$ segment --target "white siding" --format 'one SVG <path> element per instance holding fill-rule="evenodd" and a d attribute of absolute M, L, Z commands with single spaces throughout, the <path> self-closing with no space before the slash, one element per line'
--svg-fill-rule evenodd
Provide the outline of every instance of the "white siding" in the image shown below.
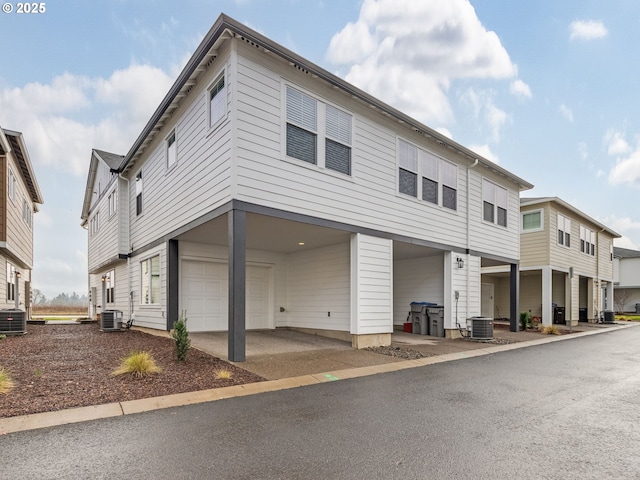
<path fill-rule="evenodd" d="M 137 326 L 166 330 L 166 306 L 167 304 L 166 291 L 167 272 L 166 267 L 166 249 L 164 244 L 139 255 L 131 258 L 130 262 L 131 282 L 131 292 L 133 292 L 133 300 L 135 320 L 134 324 Z M 156 255 L 160 255 L 160 302 L 156 305 L 142 305 L 141 300 L 141 262 Z"/>
<path fill-rule="evenodd" d="M 443 305 L 444 297 L 443 254 L 435 256 L 404 260 L 394 262 L 394 284 L 393 288 L 394 296 L 394 325 L 402 325 L 406 320 L 410 310 L 410 303 L 416 301 L 424 301 Z"/>
<path fill-rule="evenodd" d="M 6 211 L 6 247 L 13 255 L 19 259 L 22 264 L 16 264 L 21 270 L 27 268 L 31 269 L 33 265 L 33 224 L 35 220 L 35 213 L 32 217 L 31 228 L 25 222 L 23 218 L 23 204 L 24 199 L 33 213 L 34 206 L 24 180 L 21 169 L 15 161 L 13 155 L 7 155 L 8 165 L 14 175 L 16 180 L 15 201 L 12 201 L 8 196 L 4 199 Z"/>
<path fill-rule="evenodd" d="M 97 213 L 99 217 L 99 228 L 96 234 L 92 234 L 90 226 L 88 232 L 88 260 L 89 272 L 93 271 L 114 258 L 118 255 L 120 229 L 119 216 L 117 213 L 109 218 L 108 192 L 112 192 L 112 186 L 93 208 L 89 217 L 89 226 Z"/>
<path fill-rule="evenodd" d="M 351 238 L 351 334 L 362 334 L 391 333 L 393 329 L 393 244 L 391 240 L 378 238 L 355 233 Z"/>
<path fill-rule="evenodd" d="M 619 260 L 619 282 L 620 288 L 627 287 L 640 288 L 640 258 L 623 258 Z"/>

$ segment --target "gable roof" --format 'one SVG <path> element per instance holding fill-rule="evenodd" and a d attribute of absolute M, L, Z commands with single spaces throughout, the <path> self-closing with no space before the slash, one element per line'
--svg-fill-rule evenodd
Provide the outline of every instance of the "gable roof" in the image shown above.
<path fill-rule="evenodd" d="M 555 203 L 562 206 L 592 223 L 598 227 L 603 231 L 605 231 L 615 238 L 621 238 L 621 235 L 608 227 L 589 216 L 572 205 L 557 197 L 533 197 L 529 198 L 520 198 L 520 207 L 537 205 L 545 203 Z"/>
<path fill-rule="evenodd" d="M 37 182 L 22 133 L 6 129 L 0 127 L 0 154 L 5 154 L 12 152 L 20 169 L 32 202 L 39 204 L 43 204 L 43 198 Z"/>
<path fill-rule="evenodd" d="M 96 149 L 92 149 L 92 152 L 88 176 L 86 185 L 82 211 L 81 216 L 82 221 L 81 226 L 85 226 L 88 219 L 91 206 L 91 201 L 94 191 L 94 186 L 96 175 L 98 170 L 99 162 L 103 163 L 113 172 L 117 173 L 118 166 L 122 163 L 124 156 Z"/>
<path fill-rule="evenodd" d="M 614 257 L 623 258 L 640 258 L 640 251 L 636 250 L 629 249 L 617 247 L 614 247 Z"/>
<path fill-rule="evenodd" d="M 197 82 L 200 75 L 217 55 L 217 51 L 223 42 L 235 37 L 254 46 L 264 54 L 279 57 L 289 63 L 292 67 L 306 72 L 337 89 L 345 92 L 353 98 L 364 102 L 373 109 L 403 125 L 407 128 L 428 138 L 468 159 L 472 162 L 478 163 L 507 178 L 518 185 L 520 190 L 532 189 L 533 185 L 503 168 L 383 102 L 253 30 L 222 13 L 217 19 L 189 60 L 177 79 L 152 116 L 116 170 L 120 173 L 130 169 L 159 132 L 166 121 L 178 107 L 182 99 L 186 97 L 191 89 Z"/>

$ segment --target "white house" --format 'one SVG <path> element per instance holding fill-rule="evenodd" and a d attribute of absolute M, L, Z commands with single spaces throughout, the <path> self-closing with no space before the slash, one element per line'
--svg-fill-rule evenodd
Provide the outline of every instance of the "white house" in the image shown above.
<path fill-rule="evenodd" d="M 139 326 L 168 330 L 185 310 L 190 331 L 228 330 L 230 360 L 240 361 L 245 359 L 245 329 L 292 328 L 351 340 L 355 348 L 390 343 L 392 330 L 405 322 L 412 301 L 428 301 L 444 306 L 444 326 L 448 336 L 455 336 L 467 317 L 480 315 L 480 267 L 506 264 L 510 272 L 513 328 L 517 328 L 520 191 L 531 188 L 531 184 L 225 15 L 221 14 L 131 148 L 123 157 L 94 150 L 82 214 L 83 226 L 89 230 L 89 277 L 94 314 L 104 308 L 121 310 Z M 489 203 L 494 213 L 489 219 L 483 213 Z"/>
<path fill-rule="evenodd" d="M 626 312 L 632 312 L 639 313 L 640 303 L 640 251 L 631 249 L 614 247 L 614 262 L 615 300 L 614 302 L 615 310 L 621 313 Z"/>

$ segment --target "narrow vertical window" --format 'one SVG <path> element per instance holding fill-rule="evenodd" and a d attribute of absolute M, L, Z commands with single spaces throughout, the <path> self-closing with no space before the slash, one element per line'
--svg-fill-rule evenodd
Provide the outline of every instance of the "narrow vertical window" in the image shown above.
<path fill-rule="evenodd" d="M 571 223 L 570 219 L 560 214 L 557 214 L 558 244 L 566 247 L 570 248 L 571 230 Z"/>
<path fill-rule="evenodd" d="M 399 192 L 405 194 L 415 197 L 418 195 L 417 189 L 418 165 L 418 148 L 415 146 L 403 140 L 399 140 Z"/>
<path fill-rule="evenodd" d="M 209 126 L 213 127 L 226 116 L 226 96 L 225 77 L 223 72 L 219 78 L 215 81 L 209 91 L 209 117 L 210 119 Z"/>
<path fill-rule="evenodd" d="M 115 271 L 111 270 L 105 274 L 105 279 L 106 299 L 106 303 L 115 303 Z"/>
<path fill-rule="evenodd" d="M 443 192 L 443 202 L 442 206 L 453 210 L 457 210 L 457 175 L 458 171 L 456 165 L 443 160 L 441 163 Z"/>
<path fill-rule="evenodd" d="M 439 200 L 438 195 L 439 162 L 439 158 L 425 151 L 421 151 L 422 163 L 422 199 L 428 202 L 438 205 Z"/>
<path fill-rule="evenodd" d="M 116 213 L 117 209 L 117 188 L 113 190 L 113 191 L 109 196 L 108 200 L 109 208 L 109 217 L 113 216 Z"/>
<path fill-rule="evenodd" d="M 142 214 L 143 210 L 143 189 L 142 172 L 139 172 L 136 176 L 135 186 L 136 192 L 136 215 L 138 216 Z"/>
<path fill-rule="evenodd" d="M 160 269 L 159 256 L 155 256 L 141 262 L 141 303 L 146 305 L 157 304 L 160 302 Z"/>
<path fill-rule="evenodd" d="M 297 90 L 287 86 L 286 89 L 286 155 L 313 164 L 317 164 L 317 102 L 311 97 Z"/>
<path fill-rule="evenodd" d="M 174 130 L 166 141 L 166 152 L 167 168 L 172 168 L 176 164 L 177 160 L 177 155 L 176 134 Z"/>
<path fill-rule="evenodd" d="M 11 169 L 9 169 L 8 184 L 8 195 L 11 200 L 15 202 L 16 198 L 16 179 Z"/>
<path fill-rule="evenodd" d="M 15 301 L 15 285 L 16 277 L 15 272 L 15 268 L 11 263 L 7 262 L 7 301 Z"/>
<path fill-rule="evenodd" d="M 351 147 L 352 125 L 352 116 L 330 105 L 326 105 L 325 113 L 326 115 L 326 125 L 325 129 L 326 139 L 326 153 L 325 164 L 326 168 L 348 175 L 351 175 Z"/>

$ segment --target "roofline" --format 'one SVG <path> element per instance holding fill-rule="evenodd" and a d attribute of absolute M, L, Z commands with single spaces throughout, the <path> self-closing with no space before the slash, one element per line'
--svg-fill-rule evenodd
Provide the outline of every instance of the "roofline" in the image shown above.
<path fill-rule="evenodd" d="M 537 205 L 545 203 L 556 203 L 566 208 L 574 213 L 587 219 L 592 223 L 601 228 L 601 230 L 610 233 L 615 238 L 620 238 L 623 236 L 583 212 L 577 208 L 558 197 L 541 197 L 537 198 L 520 198 L 520 206 L 528 206 Z"/>
<path fill-rule="evenodd" d="M 236 35 L 251 41 L 264 50 L 281 57 L 292 65 L 305 70 L 337 88 L 366 103 L 383 114 L 395 118 L 399 123 L 408 125 L 414 132 L 419 133 L 454 151 L 473 162 L 477 162 L 520 185 L 520 191 L 532 189 L 533 185 L 502 167 L 456 142 L 365 92 L 253 30 L 222 13 L 205 36 L 171 88 L 126 155 L 118 169 L 120 173 L 129 166 L 149 135 L 183 89 L 194 72 L 207 57 L 211 57 L 210 51 L 220 39 L 224 40 Z M 225 32 L 229 33 L 230 37 L 224 37 Z"/>
<path fill-rule="evenodd" d="M 30 190 L 31 196 L 31 200 L 35 203 L 40 204 L 44 203 L 42 194 L 39 187 L 27 148 L 22 133 L 8 129 L 0 128 L 3 133 L 4 140 L 10 145 L 8 151 L 12 151 L 11 145 L 6 137 L 6 135 L 14 137 L 20 148 L 22 156 L 24 161 L 22 166 L 22 162 L 18 162 L 22 168 L 27 170 L 22 172 L 31 182 L 33 188 L 32 191 L 27 183 L 27 189 Z"/>

